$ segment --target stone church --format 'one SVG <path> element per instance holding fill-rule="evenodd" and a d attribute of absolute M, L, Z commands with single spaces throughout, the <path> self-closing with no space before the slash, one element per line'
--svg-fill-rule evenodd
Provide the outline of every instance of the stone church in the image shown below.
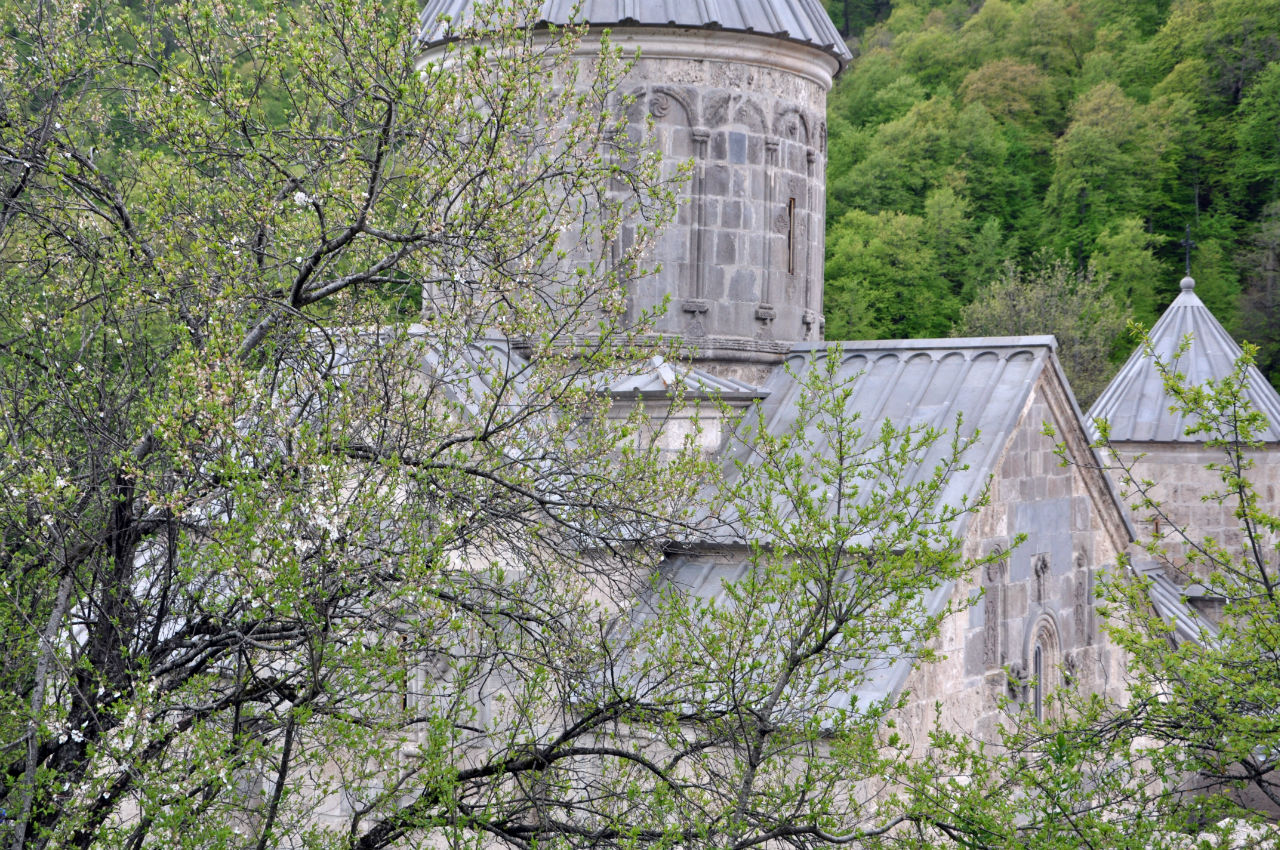
<path fill-rule="evenodd" d="M 1123 660 L 1103 635 L 1095 606 L 1093 585 L 1152 523 L 1132 515 L 1090 445 L 1094 415 L 1108 418 L 1120 447 L 1146 453 L 1152 477 L 1164 479 L 1172 513 L 1200 533 L 1219 533 L 1230 518 L 1199 505 L 1206 451 L 1167 408 L 1151 364 L 1137 352 L 1085 417 L 1059 365 L 1052 336 L 830 342 L 822 334 L 827 92 L 852 55 L 817 0 L 547 0 L 542 5 L 540 26 L 589 21 L 584 55 L 603 27 L 628 55 L 640 55 L 622 89 L 635 97 L 629 123 L 638 134 L 648 126 L 668 168 L 692 160 L 694 170 L 676 221 L 663 233 L 654 258 L 662 271 L 639 282 L 629 297 L 635 310 L 668 302 L 656 331 L 683 339 L 692 353 L 691 366 L 665 365 L 612 389 L 619 401 L 663 394 L 663 370 L 681 370 L 692 392 L 740 403 L 759 400 L 768 430 L 781 433 L 796 423 L 795 393 L 805 373 L 836 357 L 839 377 L 860 376 L 847 403 L 869 434 L 883 421 L 948 429 L 963 415 L 963 436 L 978 435 L 964 470 L 946 481 L 947 500 L 990 495 L 985 508 L 962 516 L 956 529 L 966 557 L 1005 552 L 979 575 L 941 587 L 926 602 L 936 612 L 952 600 L 982 599 L 943 624 L 937 664 L 915 666 L 918 648 L 904 647 L 899 658 L 873 674 L 851 701 L 910 693 L 903 724 L 927 729 L 937 702 L 958 728 L 989 734 L 1009 698 L 1041 713 L 1048 689 L 1069 679 L 1090 690 L 1118 692 L 1124 679 Z M 1183 333 L 1195 333 L 1195 343 L 1176 366 L 1197 381 L 1226 374 L 1239 349 L 1195 295 L 1191 280 L 1154 330 L 1157 352 L 1170 359 Z M 748 547 L 717 542 L 671 555 L 666 574 L 689 593 L 712 597 L 747 564 Z M 1139 565 L 1152 579 L 1152 605 L 1177 624 L 1179 639 L 1192 639 L 1213 626 L 1194 596 L 1212 596 L 1153 564 Z M 1254 403 L 1272 419 L 1259 471 L 1266 500 L 1275 505 L 1280 476 L 1280 399 L 1257 371 L 1251 374 Z M 465 20 L 471 0 L 428 0 L 422 15 L 426 53 L 449 38 L 445 20 Z M 1060 442 L 1078 463 L 1063 467 L 1054 449 Z M 732 453 L 714 432 L 707 449 Z"/>

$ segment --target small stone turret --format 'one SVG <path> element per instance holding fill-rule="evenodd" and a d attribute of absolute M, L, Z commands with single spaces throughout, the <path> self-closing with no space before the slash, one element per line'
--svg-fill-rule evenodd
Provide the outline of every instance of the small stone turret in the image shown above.
<path fill-rule="evenodd" d="M 1168 521 L 1184 528 L 1193 541 L 1211 537 L 1230 546 L 1240 546 L 1240 520 L 1235 515 L 1235 502 L 1203 498 L 1225 488 L 1218 472 L 1207 468 L 1210 463 L 1223 463 L 1223 451 L 1203 445 L 1213 434 L 1186 432 L 1195 421 L 1170 408 L 1172 400 L 1164 391 L 1164 380 L 1153 359 L 1137 348 L 1090 409 L 1085 422 L 1106 421 L 1111 449 L 1127 462 L 1135 462 L 1133 478 L 1156 482 L 1150 493 L 1164 507 L 1166 519 L 1157 519 L 1149 508 L 1135 511 L 1134 519 L 1146 534 L 1169 534 Z M 1243 351 L 1195 293 L 1195 281 L 1189 274 L 1180 281 L 1180 292 L 1149 332 L 1152 352 L 1172 370 L 1182 374 L 1190 386 L 1227 378 Z M 1253 409 L 1267 416 L 1268 425 L 1253 436 L 1262 444 L 1261 449 L 1245 453 L 1255 465 L 1248 473 L 1265 511 L 1280 503 L 1280 396 L 1255 365 L 1246 371 L 1247 388 L 1244 394 Z M 1175 553 L 1186 554 L 1175 538 L 1170 544 Z M 1133 490 L 1116 477 L 1120 490 Z M 1183 351 L 1182 344 L 1190 337 L 1190 345 Z"/>
<path fill-rule="evenodd" d="M 670 299 L 656 330 L 683 339 L 703 369 L 757 381 L 798 341 L 822 339 L 827 91 L 851 55 L 818 0 L 596 0 L 582 4 L 578 17 L 592 25 L 583 53 L 601 27 L 609 27 L 613 43 L 639 58 L 621 89 L 635 98 L 629 123 L 640 134 L 651 116 L 657 145 L 668 168 L 692 160 L 695 168 L 675 222 L 663 233 L 652 259 L 662 272 L 638 281 L 629 298 L 634 310 L 649 308 Z M 429 0 L 423 12 L 427 48 L 445 37 L 431 28 L 444 14 L 455 20 L 465 15 L 471 0 Z M 575 9 L 569 0 L 548 0 L 542 7 L 538 25 L 568 24 Z"/>

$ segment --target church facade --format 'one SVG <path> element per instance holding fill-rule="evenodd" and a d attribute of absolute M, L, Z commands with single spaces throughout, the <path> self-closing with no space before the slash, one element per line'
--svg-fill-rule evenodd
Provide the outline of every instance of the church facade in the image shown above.
<path fill-rule="evenodd" d="M 830 342 L 823 339 L 822 303 L 827 91 L 851 55 L 817 0 L 678 3 L 594 0 L 575 12 L 592 26 L 582 50 L 587 57 L 601 29 L 609 28 L 612 43 L 639 57 L 624 82 L 629 132 L 657 147 L 669 172 L 693 164 L 677 220 L 662 236 L 653 259 L 661 271 L 638 282 L 628 297 L 633 311 L 667 304 L 654 331 L 683 339 L 691 355 L 685 386 L 760 402 L 767 427 L 780 432 L 795 425 L 794 396 L 805 372 L 836 357 L 839 376 L 858 376 L 847 405 L 870 434 L 883 422 L 948 429 L 962 416 L 962 435 L 976 440 L 964 458 L 970 467 L 946 482 L 947 499 L 989 500 L 954 528 L 967 558 L 1000 553 L 981 573 L 938 589 L 927 602 L 933 611 L 952 603 L 964 610 L 946 621 L 936 647 L 943 660 L 924 666 L 915 663 L 921 647 L 902 647 L 898 658 L 872 674 L 850 702 L 909 695 L 901 720 L 909 730 L 928 731 L 937 703 L 955 727 L 989 737 L 1011 703 L 1042 714 L 1051 688 L 1070 681 L 1091 692 L 1123 693 L 1124 660 L 1102 631 L 1093 588 L 1150 525 L 1131 514 L 1103 458 L 1091 448 L 1093 415 L 1113 420 L 1122 448 L 1146 452 L 1154 476 L 1167 478 L 1171 510 L 1197 534 L 1219 534 L 1231 518 L 1192 506 L 1204 481 L 1189 470 L 1203 466 L 1208 454 L 1168 413 L 1137 353 L 1086 418 L 1058 364 L 1053 337 Z M 751 541 L 717 541 L 686 547 L 669 557 L 666 575 L 687 592 L 710 598 L 749 561 Z M 1184 283 L 1185 291 L 1156 330 L 1160 339 L 1177 337 L 1187 305 L 1205 342 L 1178 364 L 1197 380 L 1225 375 L 1230 339 Z M 1194 639 L 1210 625 L 1172 572 L 1148 565 L 1154 609 L 1177 624 L 1178 639 Z M 446 21 L 466 20 L 470 0 L 430 0 L 422 13 L 426 54 L 450 37 Z M 1263 494 L 1274 503 L 1280 483 L 1280 431 L 1263 435 L 1272 450 L 1259 453 Z M 547 0 L 538 25 L 567 25 L 578 7 L 564 0 Z M 1280 397 L 1256 374 L 1255 404 L 1280 423 Z M 640 378 L 613 390 L 621 405 L 653 387 Z M 733 463 L 727 426 L 705 445 Z M 1059 445 L 1075 462 L 1061 463 Z"/>

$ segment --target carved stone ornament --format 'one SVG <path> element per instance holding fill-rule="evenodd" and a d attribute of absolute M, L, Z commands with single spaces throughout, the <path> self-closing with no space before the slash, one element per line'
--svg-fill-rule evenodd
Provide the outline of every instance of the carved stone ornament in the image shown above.
<path fill-rule="evenodd" d="M 772 223 L 774 232 L 785 234 L 790 230 L 791 224 L 791 218 L 784 206 L 775 216 Z"/>
<path fill-rule="evenodd" d="M 987 588 L 985 601 L 984 646 L 983 664 L 985 669 L 995 668 L 1003 664 L 1003 656 L 1000 639 L 1002 622 L 1004 617 L 1003 592 L 1004 588 L 1000 584 Z"/>
<path fill-rule="evenodd" d="M 993 558 L 986 566 L 986 574 L 988 581 L 994 582 L 1003 579 L 1007 572 L 1007 560 L 1004 556 L 1004 548 L 998 545 L 992 548 L 991 554 Z"/>
<path fill-rule="evenodd" d="M 671 106 L 671 100 L 665 93 L 655 93 L 649 102 L 649 110 L 651 115 L 657 118 L 661 118 L 665 116 L 669 113 Z"/>
<path fill-rule="evenodd" d="M 689 321 L 686 327 L 686 335 L 691 338 L 700 338 L 706 336 L 706 327 L 703 318 L 709 310 L 709 303 L 702 299 L 686 299 L 681 305 L 682 310 L 689 315 Z"/>
<path fill-rule="evenodd" d="M 1025 666 L 1020 662 L 1015 662 L 1009 665 L 1008 672 L 1008 687 L 1010 697 L 1014 699 L 1023 699 L 1027 681 L 1027 672 Z"/>
<path fill-rule="evenodd" d="M 1034 568 L 1034 574 L 1036 582 L 1036 598 L 1038 602 L 1044 603 L 1047 578 L 1050 571 L 1050 565 L 1048 555 L 1044 554 L 1035 555 Z"/>

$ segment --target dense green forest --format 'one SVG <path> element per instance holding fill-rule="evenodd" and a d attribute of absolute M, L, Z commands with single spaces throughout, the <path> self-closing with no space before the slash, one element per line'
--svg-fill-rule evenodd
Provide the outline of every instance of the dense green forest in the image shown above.
<path fill-rule="evenodd" d="M 1280 375 L 1280 0 L 977 0 L 825 0 L 856 56 L 831 95 L 827 260 L 828 337 L 835 338 L 938 336 L 965 331 L 965 319 L 1015 263 L 1019 269 L 1065 261 L 1084 274 L 1096 273 L 1120 309 L 1149 324 L 1177 293 L 1184 262 L 1184 232 L 1190 227 L 1192 269 L 1198 293 L 1235 335 L 1261 345 L 1260 364 L 1274 382 Z M 1113 360 L 1131 347 L 1118 339 L 1111 347 Z"/>

